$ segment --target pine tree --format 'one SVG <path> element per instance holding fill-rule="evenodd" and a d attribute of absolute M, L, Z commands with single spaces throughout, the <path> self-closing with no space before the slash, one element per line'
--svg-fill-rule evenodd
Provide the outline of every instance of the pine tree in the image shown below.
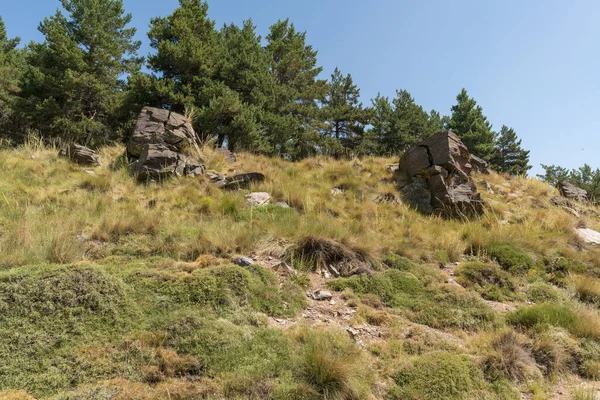
<path fill-rule="evenodd" d="M 19 38 L 9 39 L 6 30 L 3 19 L 0 16 L 0 136 L 7 137 L 15 140 L 20 132 L 14 113 L 15 101 L 18 94 L 20 81 L 24 68 L 23 52 L 17 49 L 20 40 Z"/>
<path fill-rule="evenodd" d="M 118 124 L 122 121 L 115 121 L 114 114 L 122 101 L 124 85 L 122 75 L 138 71 L 142 60 L 135 55 L 141 43 L 132 40 L 136 29 L 127 27 L 131 20 L 131 14 L 124 14 L 123 0 L 62 0 L 62 5 L 68 16 L 59 11 L 39 24 L 39 30 L 45 37 L 44 43 L 31 45 L 28 60 L 31 67 L 25 77 L 22 87 L 22 98 L 19 111 L 28 118 L 32 128 L 39 130 L 44 136 L 59 137 L 69 141 L 92 142 L 102 142 L 118 132 Z"/>
<path fill-rule="evenodd" d="M 318 105 L 323 102 L 328 90 L 327 82 L 317 78 L 323 68 L 317 66 L 317 52 L 310 45 L 306 44 L 306 32 L 296 32 L 295 26 L 287 20 L 280 21 L 270 27 L 266 48 L 270 61 L 270 71 L 274 78 L 275 84 L 272 100 L 265 116 L 265 126 L 268 139 L 273 147 L 273 153 L 280 154 L 291 159 L 299 159 L 314 154 L 320 139 L 320 133 L 325 127 Z"/>
<path fill-rule="evenodd" d="M 159 96 L 162 101 L 168 103 L 168 107 L 177 112 L 184 113 L 186 106 L 194 106 L 199 109 L 208 105 L 214 94 L 206 90 L 215 78 L 221 51 L 218 40 L 218 33 L 215 29 L 214 22 L 208 18 L 208 4 L 200 0 L 179 0 L 179 6 L 168 17 L 158 17 L 151 20 L 149 35 L 151 47 L 157 51 L 147 59 L 149 66 L 158 76 L 150 78 L 146 85 L 151 89 L 155 86 L 159 88 L 170 88 L 171 92 L 166 91 L 162 93 L 170 95 L 165 99 Z"/>
<path fill-rule="evenodd" d="M 332 75 L 328 93 L 323 103 L 324 107 L 322 111 L 325 117 L 327 126 L 325 130 L 326 138 L 330 139 L 331 144 L 329 146 L 332 152 L 337 155 L 343 148 L 353 150 L 358 147 L 364 132 L 364 125 L 367 121 L 367 112 L 359 101 L 360 91 L 354 83 L 350 74 L 343 76 L 337 67 Z"/>
<path fill-rule="evenodd" d="M 491 160 L 491 164 L 493 168 L 500 172 L 505 172 L 514 175 L 526 175 L 528 170 L 532 168 L 529 164 L 529 157 L 530 151 L 524 150 L 521 146 L 521 140 L 517 137 L 516 133 L 513 129 L 506 126 L 502 126 L 496 144 L 493 156 Z"/>
<path fill-rule="evenodd" d="M 417 143 L 423 138 L 432 133 L 433 125 L 438 122 L 431 122 L 429 114 L 424 111 L 422 107 L 415 103 L 414 99 L 407 90 L 399 90 L 395 99 L 392 100 L 392 104 L 389 103 L 389 99 L 378 95 L 373 102 L 373 117 L 371 123 L 373 127 L 372 131 L 378 143 L 379 154 L 388 155 L 397 155 L 411 146 Z"/>
<path fill-rule="evenodd" d="M 478 105 L 474 99 L 468 96 L 467 91 L 463 88 L 457 97 L 457 104 L 452 107 L 452 115 L 447 125 L 450 130 L 457 134 L 468 148 L 471 153 L 482 158 L 487 161 L 491 161 L 494 152 L 495 140 L 495 134 L 492 130 L 491 125 L 483 114 L 483 109 Z"/>

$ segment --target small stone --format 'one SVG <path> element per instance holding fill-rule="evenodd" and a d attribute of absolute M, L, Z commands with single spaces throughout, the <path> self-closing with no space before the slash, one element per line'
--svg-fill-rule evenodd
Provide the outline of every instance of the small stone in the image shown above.
<path fill-rule="evenodd" d="M 90 175 L 95 175 L 95 172 L 91 170 L 87 170 L 83 171 Z"/>
<path fill-rule="evenodd" d="M 254 260 L 251 258 L 243 256 L 236 258 L 233 262 L 234 264 L 242 267 L 246 267 L 254 264 Z"/>
<path fill-rule="evenodd" d="M 335 305 L 337 303 L 333 300 L 331 300 L 329 304 L 331 305 Z"/>
<path fill-rule="evenodd" d="M 282 208 L 289 209 L 290 207 L 286 202 L 282 201 L 277 201 L 275 204 L 278 206 Z"/>
<path fill-rule="evenodd" d="M 314 291 L 312 295 L 313 299 L 319 301 L 324 301 L 331 300 L 332 296 L 331 292 L 324 290 L 319 289 L 319 290 Z"/>
<path fill-rule="evenodd" d="M 254 192 L 245 196 L 246 202 L 250 207 L 257 207 L 265 205 L 269 203 L 271 198 L 270 194 L 269 194 L 265 192 Z"/>
<path fill-rule="evenodd" d="M 343 190 L 337 187 L 331 189 L 331 194 L 334 196 L 338 196 L 343 194 Z"/>

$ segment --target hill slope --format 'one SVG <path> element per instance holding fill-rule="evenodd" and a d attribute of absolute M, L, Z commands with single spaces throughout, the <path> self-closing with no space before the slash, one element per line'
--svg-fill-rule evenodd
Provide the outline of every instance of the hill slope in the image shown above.
<path fill-rule="evenodd" d="M 250 208 L 243 197 L 251 191 L 222 191 L 204 178 L 184 178 L 159 184 L 137 184 L 129 175 L 119 146 L 102 149 L 102 167 L 82 168 L 57 157 L 57 149 L 31 146 L 0 151 L 0 355 L 0 398 L 109 399 L 271 398 L 276 399 L 435 399 L 590 398 L 600 376 L 600 250 L 583 243 L 574 232 L 577 226 L 600 230 L 599 209 L 581 205 L 579 218 L 550 202 L 555 190 L 536 180 L 495 175 L 474 177 L 489 208 L 483 217 L 468 222 L 421 215 L 402 201 L 386 166 L 398 160 L 379 158 L 345 161 L 318 158 L 293 163 L 241 153 L 234 164 L 209 151 L 208 168 L 223 173 L 261 171 L 268 179 L 250 188 L 289 204 Z M 251 256 L 257 263 L 244 267 L 232 264 L 238 255 Z M 312 297 L 316 290 L 332 291 L 332 300 L 318 301 Z M 356 270 L 362 274 L 336 278 L 334 273 Z"/>

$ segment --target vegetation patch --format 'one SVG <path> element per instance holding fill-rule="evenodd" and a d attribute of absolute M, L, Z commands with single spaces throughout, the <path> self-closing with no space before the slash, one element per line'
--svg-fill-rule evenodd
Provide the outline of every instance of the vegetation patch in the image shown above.
<path fill-rule="evenodd" d="M 495 243 L 487 247 L 487 252 L 489 256 L 500 264 L 502 268 L 514 274 L 522 274 L 534 267 L 534 261 L 528 254 L 508 243 L 498 242 L 500 243 Z"/>
<path fill-rule="evenodd" d="M 454 354 L 443 352 L 435 352 L 424 355 L 399 370 L 393 377 L 397 387 L 392 389 L 389 398 L 400 400 L 407 399 L 456 400 L 477 398 L 476 394 L 485 389 L 486 385 L 482 372 L 472 358 L 466 355 Z"/>
<path fill-rule="evenodd" d="M 558 303 L 542 303 L 518 309 L 509 316 L 509 321 L 519 328 L 543 331 L 547 330 L 551 326 L 564 328 L 577 337 L 600 339 L 600 317 L 596 311 L 582 309 L 576 312 L 566 305 Z"/>
<path fill-rule="evenodd" d="M 473 329 L 491 324 L 494 320 L 493 313 L 475 294 L 453 288 L 447 285 L 430 285 L 426 287 L 416 276 L 408 272 L 396 270 L 388 270 L 381 273 L 376 273 L 371 276 L 355 276 L 348 278 L 342 278 L 328 282 L 329 287 L 337 291 L 351 290 L 358 295 L 362 296 L 372 294 L 377 295 L 386 306 L 409 311 L 408 316 L 416 322 L 425 324 L 435 328 L 450 327 Z"/>
<path fill-rule="evenodd" d="M 180 304 L 197 304 L 211 307 L 215 309 L 222 309 L 237 305 L 249 305 L 258 311 L 274 316 L 293 316 L 306 306 L 306 298 L 301 288 L 291 282 L 286 282 L 280 287 L 277 279 L 273 273 L 257 265 L 244 268 L 234 265 L 219 265 L 202 269 L 195 270 L 190 273 L 178 274 L 163 272 L 139 272 L 130 279 L 140 280 L 147 285 L 170 297 Z"/>
<path fill-rule="evenodd" d="M 487 300 L 500 301 L 507 299 L 511 299 L 515 297 L 516 283 L 510 274 L 503 270 L 497 265 L 493 263 L 473 262 L 467 262 L 460 265 L 456 272 L 458 278 L 458 282 L 463 286 L 472 288 L 479 293 Z"/>

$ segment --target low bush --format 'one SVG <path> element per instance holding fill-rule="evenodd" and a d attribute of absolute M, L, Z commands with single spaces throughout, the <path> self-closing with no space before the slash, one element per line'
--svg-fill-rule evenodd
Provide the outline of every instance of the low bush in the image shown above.
<path fill-rule="evenodd" d="M 472 288 L 479 293 L 487 300 L 500 301 L 513 298 L 515 295 L 516 284 L 510 274 L 502 270 L 497 264 L 478 262 L 467 262 L 460 265 L 456 272 L 458 277 L 458 281 L 463 286 Z"/>
<path fill-rule="evenodd" d="M 510 330 L 493 335 L 489 345 L 489 351 L 485 355 L 482 362 L 485 375 L 492 381 L 496 381 L 500 379 L 507 379 L 514 382 L 521 382 L 542 376 L 531 355 L 525 346 L 522 339 L 513 331 Z"/>
<path fill-rule="evenodd" d="M 579 370 L 580 375 L 586 378 L 591 380 L 600 381 L 600 361 L 586 360 L 580 365 Z"/>
<path fill-rule="evenodd" d="M 548 283 L 542 282 L 536 282 L 525 287 L 525 293 L 528 300 L 534 303 L 555 302 L 560 301 L 562 297 L 561 293 Z"/>
<path fill-rule="evenodd" d="M 576 312 L 566 305 L 554 303 L 543 303 L 521 308 L 509 315 L 509 321 L 519 328 L 530 329 L 545 331 L 551 326 L 560 327 L 565 329 L 575 336 L 585 338 L 600 338 L 600 318 L 597 312 L 592 310 L 582 309 Z"/>
<path fill-rule="evenodd" d="M 514 274 L 522 274 L 534 267 L 534 261 L 527 253 L 507 243 L 494 243 L 486 248 L 489 256 L 500 264 L 502 268 Z"/>
<path fill-rule="evenodd" d="M 475 393 L 485 388 L 486 384 L 481 371 L 473 359 L 466 355 L 461 355 L 442 352 L 434 352 L 422 356 L 399 370 L 393 377 L 397 386 L 390 391 L 389 398 L 398 400 L 411 399 L 446 400 L 452 400 L 471 399 L 475 397 Z"/>

